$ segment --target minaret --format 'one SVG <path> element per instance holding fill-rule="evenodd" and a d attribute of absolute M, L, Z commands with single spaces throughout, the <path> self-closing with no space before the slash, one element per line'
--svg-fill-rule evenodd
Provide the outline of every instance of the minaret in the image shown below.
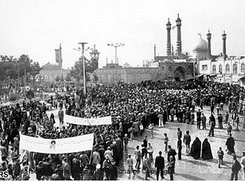
<path fill-rule="evenodd" d="M 154 43 L 154 62 L 156 59 L 156 45 Z"/>
<path fill-rule="evenodd" d="M 222 35 L 223 43 L 223 56 L 225 60 L 227 56 L 226 53 L 226 35 L 225 30 Z"/>
<path fill-rule="evenodd" d="M 177 31 L 177 56 L 181 56 L 182 52 L 182 48 L 181 35 L 181 19 L 179 18 L 179 14 L 176 16 L 178 16 L 176 21 Z"/>
<path fill-rule="evenodd" d="M 209 29 L 207 34 L 208 46 L 208 57 L 211 58 L 211 34 Z"/>
<path fill-rule="evenodd" d="M 167 56 L 170 57 L 171 55 L 171 24 L 169 18 L 168 19 L 168 23 L 166 24 L 167 32 Z"/>
<path fill-rule="evenodd" d="M 92 64 L 93 64 L 93 68 L 97 68 L 96 69 L 98 68 L 98 64 L 99 56 L 100 52 L 97 50 L 95 44 L 94 47 L 90 53 Z M 107 63 L 107 58 L 106 61 Z"/>

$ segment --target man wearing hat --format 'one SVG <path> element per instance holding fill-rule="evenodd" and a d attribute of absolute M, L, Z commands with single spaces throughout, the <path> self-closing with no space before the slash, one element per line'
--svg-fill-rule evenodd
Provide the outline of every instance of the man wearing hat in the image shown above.
<path fill-rule="evenodd" d="M 243 179 L 244 181 L 245 179 L 245 151 L 243 151 L 243 155 L 240 162 L 242 167 Z"/>

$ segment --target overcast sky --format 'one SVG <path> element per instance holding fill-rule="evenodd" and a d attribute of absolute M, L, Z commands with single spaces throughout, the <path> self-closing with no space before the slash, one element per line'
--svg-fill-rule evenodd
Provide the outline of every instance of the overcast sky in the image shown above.
<path fill-rule="evenodd" d="M 142 65 L 142 60 L 149 60 L 153 59 L 153 45 L 156 44 L 157 48 L 157 54 L 162 55 L 166 55 L 166 25 L 168 17 L 174 26 L 178 12 L 182 21 L 182 48 L 184 52 L 188 52 L 192 54 L 192 50 L 196 43 L 200 32 L 206 41 L 206 34 L 209 28 L 212 34 L 212 53 L 215 54 L 222 52 L 222 40 L 221 35 L 224 29 L 227 34 L 227 55 L 245 55 L 245 0 L 135 0 L 0 0 L 0 55 L 11 55 L 18 57 L 22 54 L 28 54 L 33 60 L 37 61 L 42 65 L 48 62 L 55 62 L 55 49 L 62 43 L 64 67 L 72 67 L 81 53 L 72 49 L 78 47 L 78 42 L 85 41 L 89 43 L 87 46 L 92 46 L 95 44 L 100 53 L 99 67 L 106 65 L 106 56 L 110 62 L 114 57 L 114 48 L 107 46 L 108 43 L 124 43 L 126 46 L 118 48 L 118 57 L 121 65 L 127 62 L 132 66 Z M 172 43 L 176 50 L 176 29 L 172 31 Z"/>

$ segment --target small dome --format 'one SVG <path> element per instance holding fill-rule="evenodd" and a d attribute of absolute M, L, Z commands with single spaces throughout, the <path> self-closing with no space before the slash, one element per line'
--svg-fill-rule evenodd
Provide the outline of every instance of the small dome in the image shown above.
<path fill-rule="evenodd" d="M 193 52 L 208 52 L 208 45 L 207 41 L 206 41 L 200 36 L 197 42 L 197 44 L 198 45 L 194 46 Z"/>

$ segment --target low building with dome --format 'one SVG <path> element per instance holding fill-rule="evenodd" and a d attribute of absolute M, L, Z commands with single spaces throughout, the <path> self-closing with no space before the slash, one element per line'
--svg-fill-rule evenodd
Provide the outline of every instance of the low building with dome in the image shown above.
<path fill-rule="evenodd" d="M 209 41 L 206 41 L 200 36 L 198 40 L 196 45 L 193 50 L 194 58 L 195 58 L 197 62 L 196 67 L 198 71 L 199 74 L 203 74 L 210 78 L 211 78 L 215 81 L 219 82 L 235 84 L 239 84 L 243 86 L 245 85 L 245 56 L 228 56 L 226 52 L 226 41 L 227 35 L 224 31 L 222 35 L 223 45 L 223 52 L 218 55 L 212 55 L 211 52 L 211 35 L 210 30 L 207 34 L 207 40 Z"/>

